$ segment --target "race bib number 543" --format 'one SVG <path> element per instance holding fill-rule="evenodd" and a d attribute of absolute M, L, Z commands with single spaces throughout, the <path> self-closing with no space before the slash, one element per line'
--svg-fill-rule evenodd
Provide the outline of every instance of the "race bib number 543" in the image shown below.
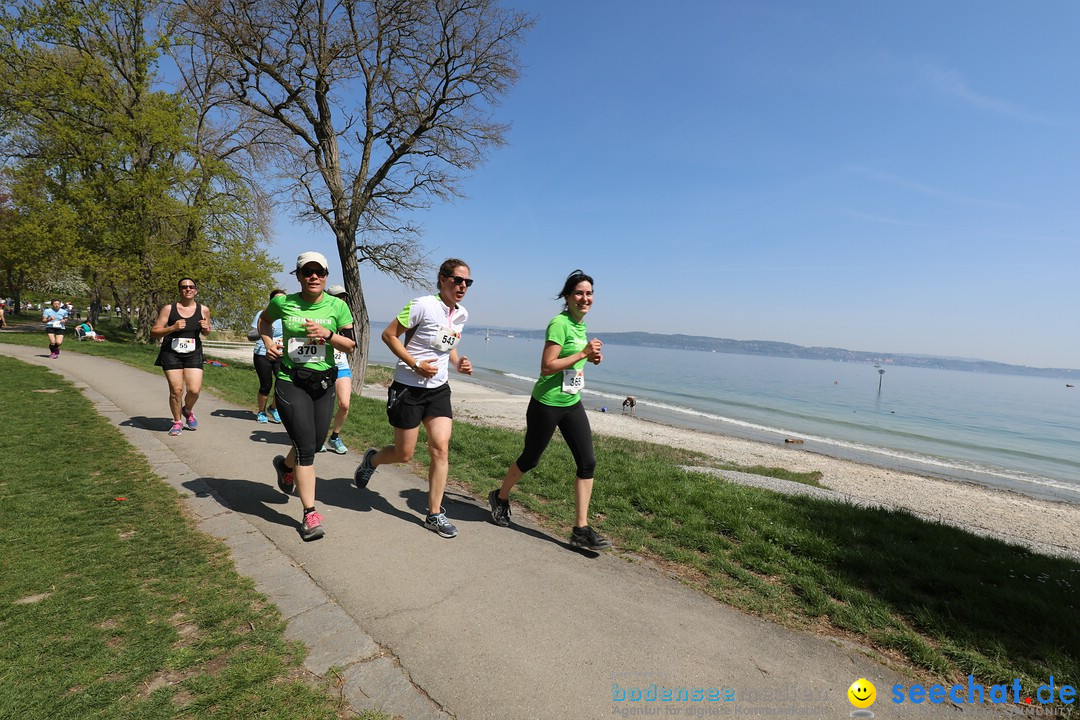
<path fill-rule="evenodd" d="M 448 352 L 453 349 L 460 338 L 460 334 L 447 327 L 441 327 L 438 331 L 432 344 L 434 349 L 441 352 Z"/>

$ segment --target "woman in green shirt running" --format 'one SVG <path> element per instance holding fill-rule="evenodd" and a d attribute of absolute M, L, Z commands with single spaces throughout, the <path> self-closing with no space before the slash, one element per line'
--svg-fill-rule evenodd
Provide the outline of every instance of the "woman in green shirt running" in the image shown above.
<path fill-rule="evenodd" d="M 568 445 L 576 462 L 575 496 L 576 518 L 570 541 L 571 546 L 595 551 L 611 547 L 611 543 L 588 525 L 588 513 L 594 479 L 595 457 L 590 424 L 579 394 L 585 383 L 584 368 L 586 360 L 598 366 L 602 360 L 602 343 L 599 339 L 587 340 L 585 317 L 593 305 L 593 279 L 579 269 L 568 276 L 558 297 L 566 303 L 564 311 L 552 319 L 547 328 L 541 362 L 540 378 L 535 383 L 526 416 L 527 424 L 524 449 L 518 459 L 508 468 L 500 489 L 489 494 L 493 522 L 502 526 L 510 525 L 509 492 L 525 473 L 537 466 L 557 426 Z"/>

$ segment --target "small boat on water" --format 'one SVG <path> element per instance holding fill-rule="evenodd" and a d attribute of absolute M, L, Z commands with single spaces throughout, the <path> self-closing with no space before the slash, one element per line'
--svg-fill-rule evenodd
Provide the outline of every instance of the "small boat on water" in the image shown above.
<path fill-rule="evenodd" d="M 1073 388 L 1076 386 L 1072 384 L 1066 384 L 1066 387 L 1069 388 Z"/>

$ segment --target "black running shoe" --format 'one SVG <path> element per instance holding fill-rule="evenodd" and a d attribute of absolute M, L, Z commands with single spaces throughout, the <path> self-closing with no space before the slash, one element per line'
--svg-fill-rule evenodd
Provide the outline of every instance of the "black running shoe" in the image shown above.
<path fill-rule="evenodd" d="M 360 464 L 357 468 L 354 474 L 354 481 L 357 488 L 362 489 L 366 487 L 376 469 L 371 463 L 372 458 L 377 454 L 378 450 L 375 448 L 369 448 L 365 453 Z"/>
<path fill-rule="evenodd" d="M 294 472 L 285 465 L 285 457 L 278 455 L 273 460 L 273 465 L 277 474 L 277 484 L 282 493 L 288 495 L 293 495 L 295 490 Z"/>
<path fill-rule="evenodd" d="M 499 490 L 497 489 L 490 492 L 488 497 L 491 510 L 492 521 L 497 525 L 507 527 L 510 525 L 511 508 L 508 500 L 502 500 L 499 496 Z"/>
<path fill-rule="evenodd" d="M 597 534 L 592 527 L 587 525 L 583 527 L 574 527 L 570 539 L 570 543 L 573 547 L 597 551 L 607 549 L 612 547 L 611 542 L 605 538 Z"/>

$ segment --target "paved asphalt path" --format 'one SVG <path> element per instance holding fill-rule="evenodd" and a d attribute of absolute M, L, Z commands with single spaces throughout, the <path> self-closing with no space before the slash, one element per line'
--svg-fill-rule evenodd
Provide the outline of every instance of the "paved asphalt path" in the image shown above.
<path fill-rule="evenodd" d="M 367 491 L 357 490 L 350 480 L 364 448 L 352 448 L 346 456 L 321 453 L 316 459 L 318 507 L 325 518 L 326 538 L 306 544 L 299 537 L 300 504 L 277 491 L 271 459 L 287 450 L 287 435 L 280 425 L 257 425 L 252 412 L 204 393 L 196 408 L 200 429 L 168 437 L 167 390 L 163 375 L 144 372 L 110 360 L 65 351 L 55 362 L 42 349 L 0 344 L 0 352 L 53 369 L 75 382 L 151 461 L 158 473 L 180 490 L 202 530 L 223 538 L 232 549 L 239 573 L 251 576 L 289 620 L 289 633 L 310 645 L 307 667 L 320 675 L 333 666 L 343 669 L 346 696 L 356 708 L 377 707 L 403 717 L 510 718 L 599 718 L 630 713 L 689 716 L 742 715 L 838 718 L 851 715 L 847 687 L 863 676 L 878 687 L 877 717 L 894 717 L 929 708 L 888 703 L 891 685 L 912 682 L 868 658 L 862 651 L 829 639 L 789 630 L 727 607 L 645 562 L 616 552 L 597 554 L 570 550 L 564 535 L 554 535 L 516 514 L 511 529 L 490 524 L 486 500 L 450 490 L 444 507 L 461 535 L 448 541 L 422 527 L 427 483 L 397 466 L 377 470 Z M 654 686 L 662 698 L 663 688 L 705 690 L 697 701 L 633 700 L 637 691 L 649 698 Z M 729 687 L 735 700 L 722 699 Z"/>

